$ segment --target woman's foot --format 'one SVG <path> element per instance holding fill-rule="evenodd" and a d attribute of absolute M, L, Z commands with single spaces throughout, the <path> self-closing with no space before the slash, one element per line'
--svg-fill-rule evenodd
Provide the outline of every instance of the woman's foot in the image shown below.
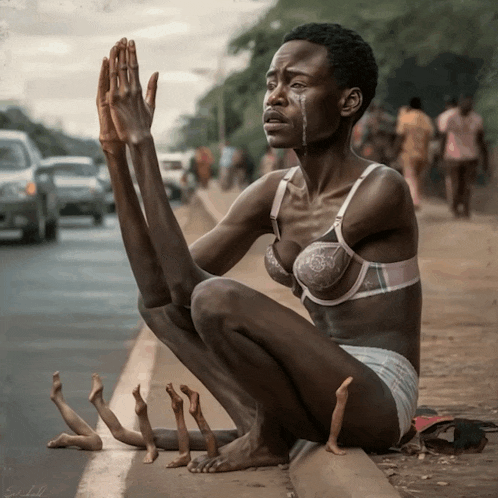
<path fill-rule="evenodd" d="M 50 399 L 55 402 L 64 400 L 63 399 L 62 392 L 62 385 L 59 374 L 59 371 L 56 371 L 53 375 L 53 382 L 50 395 Z"/>
<path fill-rule="evenodd" d="M 94 404 L 95 399 L 100 398 L 102 398 L 103 389 L 103 385 L 102 381 L 97 373 L 93 373 L 95 374 L 92 374 L 92 386 L 91 391 L 89 395 L 89 401 Z"/>
<path fill-rule="evenodd" d="M 234 441 L 220 448 L 218 457 L 211 458 L 204 455 L 193 460 L 187 467 L 189 471 L 194 473 L 205 472 L 224 472 L 241 470 L 252 467 L 275 466 L 279 464 L 283 464 L 288 463 L 289 459 L 288 449 L 283 444 L 281 450 L 275 451 L 274 449 L 270 450 L 268 446 L 261 442 L 260 443 L 252 441 L 250 432 Z"/>

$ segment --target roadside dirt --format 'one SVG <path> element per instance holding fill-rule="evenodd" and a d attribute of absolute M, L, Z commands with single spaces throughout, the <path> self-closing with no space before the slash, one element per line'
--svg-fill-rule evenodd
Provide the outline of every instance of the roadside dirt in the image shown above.
<path fill-rule="evenodd" d="M 443 203 L 431 202 L 419 215 L 420 239 L 420 262 L 423 286 L 422 350 L 419 406 L 424 405 L 436 410 L 441 415 L 450 415 L 498 423 L 498 258 L 498 217 L 473 214 L 471 220 L 453 220 Z M 428 455 L 423 459 L 398 453 L 371 456 L 404 498 L 420 497 L 427 498 L 498 498 L 498 433 L 487 433 L 488 442 L 482 453 L 455 456 L 441 455 Z"/>

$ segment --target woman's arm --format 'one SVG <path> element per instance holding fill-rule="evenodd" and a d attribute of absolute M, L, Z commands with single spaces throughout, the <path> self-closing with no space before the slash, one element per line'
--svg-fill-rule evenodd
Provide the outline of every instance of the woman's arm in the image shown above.
<path fill-rule="evenodd" d="M 110 110 L 117 131 L 121 139 L 127 143 L 129 149 L 141 193 L 151 241 L 171 294 L 172 301 L 181 305 L 189 305 L 193 288 L 201 281 L 209 277 L 193 260 L 179 225 L 169 203 L 161 178 L 153 139 L 150 129 L 151 124 L 148 111 L 150 103 L 143 99 L 138 72 L 138 64 L 134 42 L 123 40 L 111 50 L 110 61 Z"/>
<path fill-rule="evenodd" d="M 109 75 L 109 61 L 104 57 L 101 68 L 96 101 L 100 126 L 99 138 L 106 158 L 114 194 L 117 213 L 126 252 L 136 281 L 145 304 L 149 307 L 158 306 L 170 301 L 169 291 L 150 240 L 146 223 L 132 182 L 126 157 L 125 143 L 121 141 L 112 121 L 108 100 L 108 93 L 110 88 Z M 151 79 L 149 83 L 148 93 L 153 103 L 155 96 L 155 80 Z"/>
<path fill-rule="evenodd" d="M 174 303 L 181 305 L 189 305 L 192 291 L 200 281 L 226 271 L 245 254 L 256 238 L 264 232 L 259 225 L 263 217 L 259 216 L 264 208 L 264 202 L 255 205 L 245 194 L 221 224 L 193 246 L 193 256 L 190 251 L 169 203 L 161 178 L 153 139 L 150 130 L 150 122 L 147 118 L 147 107 L 149 103 L 143 99 L 139 81 L 137 57 L 134 43 L 131 41 L 112 48 L 110 60 L 110 108 L 113 120 L 120 138 L 128 144 L 142 196 L 151 242 L 156 253 Z M 257 198 L 264 197 L 264 192 L 260 188 Z M 251 210 L 256 206 L 256 214 Z"/>

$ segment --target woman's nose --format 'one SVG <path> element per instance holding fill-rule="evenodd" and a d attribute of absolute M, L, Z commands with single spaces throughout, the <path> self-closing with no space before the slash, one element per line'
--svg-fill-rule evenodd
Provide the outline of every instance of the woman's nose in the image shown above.
<path fill-rule="evenodd" d="M 282 88 L 278 85 L 268 96 L 267 101 L 267 105 L 270 106 L 279 105 L 283 105 L 285 101 L 285 97 L 283 93 Z"/>

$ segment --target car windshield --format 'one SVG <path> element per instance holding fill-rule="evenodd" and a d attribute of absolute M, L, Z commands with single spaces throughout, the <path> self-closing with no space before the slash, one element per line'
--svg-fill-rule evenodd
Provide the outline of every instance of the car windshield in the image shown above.
<path fill-rule="evenodd" d="M 54 166 L 54 172 L 55 176 L 71 176 L 92 177 L 96 175 L 96 167 L 90 164 L 65 163 L 61 163 Z"/>
<path fill-rule="evenodd" d="M 161 169 L 164 171 L 178 170 L 182 170 L 182 165 L 181 161 L 177 160 L 161 160 L 160 165 L 161 163 Z"/>
<path fill-rule="evenodd" d="M 0 171 L 15 171 L 25 169 L 29 166 L 28 158 L 24 147 L 21 141 L 0 139 Z"/>

